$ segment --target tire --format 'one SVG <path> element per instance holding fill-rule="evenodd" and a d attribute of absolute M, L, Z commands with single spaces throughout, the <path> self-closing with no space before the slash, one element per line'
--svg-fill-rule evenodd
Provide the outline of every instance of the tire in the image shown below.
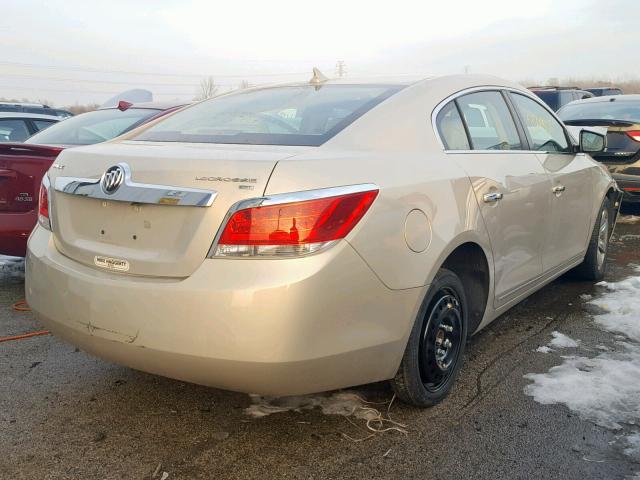
<path fill-rule="evenodd" d="M 612 208 L 609 199 L 605 198 L 599 211 L 591 236 L 586 254 L 583 263 L 574 269 L 575 277 L 586 280 L 599 281 L 603 279 L 606 271 L 611 227 L 611 214 Z"/>
<path fill-rule="evenodd" d="M 463 357 L 467 336 L 467 302 L 462 282 L 456 274 L 446 269 L 440 269 L 427 293 L 418 317 L 413 327 L 398 371 L 391 381 L 392 387 L 400 401 L 422 408 L 434 406 L 446 397 L 454 384 L 458 372 L 463 362 Z"/>

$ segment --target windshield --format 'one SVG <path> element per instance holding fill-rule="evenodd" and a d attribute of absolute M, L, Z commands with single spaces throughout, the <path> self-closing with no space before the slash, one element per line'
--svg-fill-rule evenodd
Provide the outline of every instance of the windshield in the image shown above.
<path fill-rule="evenodd" d="M 399 90 L 401 86 L 375 85 L 329 85 L 321 86 L 306 85 L 269 88 L 236 93 L 207 100 L 174 115 L 144 131 L 133 140 L 149 141 L 239 144 L 284 145 L 299 145 L 318 146 L 325 142 L 373 107 Z"/>
<path fill-rule="evenodd" d="M 564 106 L 558 113 L 559 117 L 564 121 L 583 120 L 614 120 L 627 121 L 635 123 L 640 123 L 640 101 L 633 101 L 615 102 L 607 101 L 605 102 L 592 102 L 571 104 Z"/>
<path fill-rule="evenodd" d="M 159 113 L 159 110 L 151 109 L 132 108 L 125 111 L 114 109 L 99 110 L 79 115 L 60 122 L 30 137 L 25 143 L 32 144 L 61 145 L 88 145 L 103 142 L 116 137 L 136 126 L 146 119 Z"/>

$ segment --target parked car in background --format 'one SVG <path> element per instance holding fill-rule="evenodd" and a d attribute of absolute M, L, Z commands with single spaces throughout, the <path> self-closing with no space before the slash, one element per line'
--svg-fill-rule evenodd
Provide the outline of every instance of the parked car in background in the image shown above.
<path fill-rule="evenodd" d="M 0 112 L 12 112 L 31 113 L 56 116 L 62 119 L 71 117 L 73 114 L 67 110 L 53 108 L 43 104 L 33 103 L 0 102 Z"/>
<path fill-rule="evenodd" d="M 530 90 L 540 98 L 555 111 L 557 111 L 566 104 L 576 100 L 579 100 L 593 97 L 594 95 L 588 91 L 582 90 L 576 87 L 529 87 Z"/>
<path fill-rule="evenodd" d="M 47 115 L 19 113 L 5 112 L 0 112 L 0 143 L 9 142 L 22 142 L 26 140 L 34 134 L 53 125 L 61 120 L 59 117 Z"/>
<path fill-rule="evenodd" d="M 408 79 L 328 80 L 317 72 L 309 82 L 244 90 L 207 100 L 105 144 L 64 151 L 43 180 L 38 225 L 29 239 L 26 276 L 27 301 L 38 319 L 57 335 L 100 357 L 145 371 L 221 388 L 272 395 L 304 394 L 390 379 L 400 400 L 422 407 L 434 405 L 447 395 L 460 368 L 467 337 L 570 268 L 585 279 L 602 279 L 620 194 L 607 170 L 582 152 L 602 151 L 605 136 L 581 130 L 578 146 L 551 110 L 527 90 L 494 77 L 463 75 L 414 81 Z"/>
<path fill-rule="evenodd" d="M 624 202 L 640 202 L 640 95 L 619 95 L 621 96 L 600 97 L 571 103 L 562 108 L 558 113 L 561 119 L 568 125 L 590 127 L 603 127 L 607 129 L 607 146 L 605 151 L 593 155 L 594 158 L 607 166 L 620 187 L 624 192 Z"/>
<path fill-rule="evenodd" d="M 183 104 L 167 103 L 134 104 L 122 103 L 119 108 L 108 108 L 82 114 L 70 118 L 32 136 L 23 143 L 0 143 L 0 254 L 19 256 L 25 256 L 27 239 L 37 221 L 37 197 L 42 177 L 63 149 L 76 146 L 93 144 L 109 140 L 140 125 L 180 108 Z M 0 141 L 2 137 L 3 115 L 10 115 L 14 126 L 18 115 L 26 115 L 30 118 L 39 116 L 34 114 L 8 114 L 0 114 Z M 46 121 L 59 121 L 58 117 L 47 117 L 40 120 L 31 120 L 34 128 Z M 10 132 L 9 142 L 23 141 L 25 132 L 19 134 Z M 28 136 L 35 131 L 29 130 Z"/>
<path fill-rule="evenodd" d="M 604 96 L 608 96 L 623 95 L 622 89 L 614 87 L 594 87 L 588 88 L 583 89 L 593 94 L 593 95 L 597 97 Z"/>

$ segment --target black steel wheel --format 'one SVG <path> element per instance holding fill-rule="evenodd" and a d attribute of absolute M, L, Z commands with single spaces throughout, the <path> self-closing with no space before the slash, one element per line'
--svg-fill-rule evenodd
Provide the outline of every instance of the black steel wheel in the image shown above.
<path fill-rule="evenodd" d="M 391 382 L 395 392 L 402 401 L 421 407 L 433 406 L 447 396 L 454 382 L 462 363 L 462 358 L 467 336 L 467 314 L 466 299 L 462 283 L 456 274 L 446 269 L 441 269 L 436 276 L 425 298 L 421 312 L 412 330 L 399 370 Z"/>
<path fill-rule="evenodd" d="M 426 389 L 435 393 L 445 385 L 456 365 L 460 351 L 463 325 L 461 304 L 454 290 L 445 287 L 437 292 L 434 298 L 429 317 L 425 323 L 420 348 L 420 375 Z"/>

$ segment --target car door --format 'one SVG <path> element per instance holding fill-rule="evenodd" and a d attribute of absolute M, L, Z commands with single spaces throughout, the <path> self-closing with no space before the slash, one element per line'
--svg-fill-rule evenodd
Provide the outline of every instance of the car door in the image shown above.
<path fill-rule="evenodd" d="M 548 227 L 550 200 L 550 181 L 535 153 L 527 151 L 523 132 L 519 130 L 509 107 L 502 92 L 493 90 L 473 92 L 461 95 L 443 107 L 437 115 L 436 121 L 443 144 L 451 156 L 468 174 L 490 238 L 494 259 L 494 306 L 499 307 L 521 296 L 542 273 L 542 255 L 544 236 Z"/>
<path fill-rule="evenodd" d="M 576 154 L 569 136 L 565 128 L 548 109 L 532 98 L 523 94 L 511 92 L 510 96 L 525 130 L 531 148 L 537 155 L 551 180 L 551 188 L 548 194 L 551 201 L 550 215 L 551 221 L 545 236 L 543 256 L 543 269 L 546 273 L 578 259 L 584 252 L 589 235 L 591 220 L 591 208 L 593 195 L 591 169 L 594 165 L 583 153 Z"/>

